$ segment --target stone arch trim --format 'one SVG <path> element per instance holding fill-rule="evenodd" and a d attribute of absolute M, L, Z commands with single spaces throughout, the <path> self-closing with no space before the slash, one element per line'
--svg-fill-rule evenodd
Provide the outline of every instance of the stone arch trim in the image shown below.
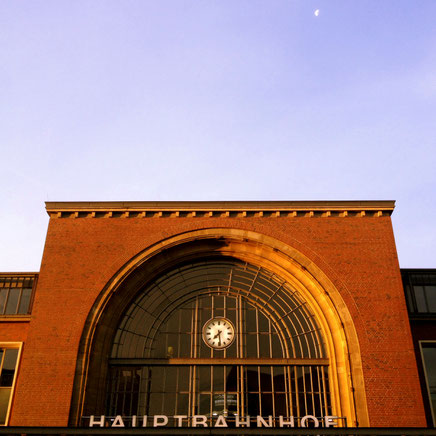
<path fill-rule="evenodd" d="M 333 414 L 346 417 L 349 426 L 369 426 L 369 422 L 360 350 L 357 333 L 350 313 L 339 291 L 328 277 L 313 261 L 291 246 L 271 237 L 252 231 L 230 228 L 207 228 L 178 234 L 163 240 L 143 250 L 127 262 L 109 281 L 96 300 L 87 318 L 80 343 L 74 383 L 70 417 L 70 425 L 78 425 L 80 416 L 84 413 L 85 395 L 95 395 L 98 400 L 98 392 L 105 391 L 102 382 L 94 384 L 92 390 L 94 394 L 87 392 L 90 372 L 92 374 L 91 350 L 102 361 L 108 357 L 108 347 L 111 342 L 111 327 L 118 319 L 121 314 L 120 307 L 124 307 L 131 301 L 138 289 L 139 283 L 151 280 L 165 269 L 184 261 L 207 255 L 218 255 L 229 256 L 261 266 L 277 274 L 300 292 L 310 305 L 320 324 L 326 339 L 326 345 L 330 359 L 330 377 Z M 95 367 L 99 366 L 98 358 L 94 363 Z"/>

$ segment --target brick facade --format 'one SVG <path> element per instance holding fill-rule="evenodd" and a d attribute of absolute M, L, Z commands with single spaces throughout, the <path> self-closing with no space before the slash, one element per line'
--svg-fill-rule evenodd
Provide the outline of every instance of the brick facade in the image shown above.
<path fill-rule="evenodd" d="M 324 272 L 340 293 L 354 322 L 360 347 L 370 426 L 426 426 L 416 364 L 391 221 L 389 214 L 368 214 L 362 216 L 356 213 L 345 216 L 282 216 L 203 216 L 141 216 L 117 217 L 85 215 L 51 216 L 30 323 L 0 323 L 2 341 L 23 341 L 24 345 L 11 413 L 10 425 L 31 426 L 68 426 L 76 363 L 80 340 L 88 314 L 101 291 L 122 266 L 140 252 L 164 239 L 185 232 L 210 228 L 223 228 L 247 230 L 270 237 L 297 250 L 313 262 Z"/>

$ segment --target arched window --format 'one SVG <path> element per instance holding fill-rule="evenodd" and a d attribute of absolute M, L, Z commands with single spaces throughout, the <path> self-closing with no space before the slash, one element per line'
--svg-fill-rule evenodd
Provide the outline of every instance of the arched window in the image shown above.
<path fill-rule="evenodd" d="M 214 419 L 223 414 L 228 422 L 260 415 L 276 423 L 279 416 L 287 417 L 294 416 L 298 425 L 298 417 L 309 415 L 320 417 L 331 414 L 328 374 L 328 359 L 321 330 L 309 306 L 299 293 L 279 277 L 264 269 L 232 258 L 220 257 L 187 263 L 175 267 L 144 288 L 128 308 L 121 320 L 112 345 L 106 403 L 106 416 L 142 416 L 165 415 L 170 417 L 169 425 L 175 425 L 170 418 L 181 414 L 185 425 L 189 425 L 192 415 L 206 415 L 212 426 Z M 224 328 L 230 333 L 224 337 Z"/>

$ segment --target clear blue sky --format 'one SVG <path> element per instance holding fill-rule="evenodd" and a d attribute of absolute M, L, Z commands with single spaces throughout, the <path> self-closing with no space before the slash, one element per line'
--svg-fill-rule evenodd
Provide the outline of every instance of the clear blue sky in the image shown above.
<path fill-rule="evenodd" d="M 398 200 L 393 220 L 401 267 L 436 267 L 436 0 L 383 0 L 361 1 L 340 0 L 232 1 L 228 0 L 114 1 L 30 1 L 2 0 L 0 4 L 0 142 L 1 182 L 0 193 L 0 271 L 39 271 L 48 218 L 44 210 L 44 201 L 117 200 Z"/>

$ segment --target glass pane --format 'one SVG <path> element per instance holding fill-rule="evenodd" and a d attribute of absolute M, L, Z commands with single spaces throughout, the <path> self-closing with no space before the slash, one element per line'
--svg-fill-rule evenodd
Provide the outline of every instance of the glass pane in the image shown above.
<path fill-rule="evenodd" d="M 276 416 L 280 416 L 280 415 L 284 416 L 288 416 L 287 407 L 287 395 L 283 393 L 279 393 L 274 395 L 275 415 Z"/>
<path fill-rule="evenodd" d="M 9 294 L 9 295 L 6 306 L 5 314 L 16 314 L 17 312 L 18 300 L 19 300 L 21 288 L 11 288 Z"/>
<path fill-rule="evenodd" d="M 177 391 L 176 386 L 177 388 L 177 367 L 173 367 L 169 366 L 166 368 L 165 377 L 165 381 L 166 391 L 169 392 L 175 392 Z"/>
<path fill-rule="evenodd" d="M 151 372 L 152 386 L 151 388 L 152 392 L 162 392 L 164 388 L 164 367 L 160 367 L 156 366 L 151 368 Z"/>
<path fill-rule="evenodd" d="M 231 346 L 225 350 L 225 357 L 229 358 L 233 358 L 237 357 L 238 349 L 237 343 L 238 339 L 236 336 L 235 340 Z"/>
<path fill-rule="evenodd" d="M 197 366 L 198 385 L 198 389 L 200 392 L 204 391 L 208 391 L 210 390 L 211 382 L 211 367 L 209 366 L 199 366 L 198 368 Z"/>
<path fill-rule="evenodd" d="M 424 288 L 427 299 L 428 307 L 428 311 L 434 313 L 436 313 L 436 286 L 425 286 Z"/>
<path fill-rule="evenodd" d="M 165 394 L 161 393 L 152 393 L 151 395 L 150 393 L 150 398 L 148 410 L 146 414 L 150 416 L 164 414 L 162 413 L 163 409 L 163 406 L 165 402 Z"/>
<path fill-rule="evenodd" d="M 411 289 L 409 285 L 406 285 L 405 288 L 406 292 L 406 296 L 407 304 L 409 312 L 412 312 L 412 314 L 415 310 L 413 305 L 413 301 L 411 293 Z"/>
<path fill-rule="evenodd" d="M 272 392 L 272 384 L 271 371 L 271 367 L 267 367 L 263 366 L 264 367 L 260 367 L 259 377 L 260 379 L 261 391 L 264 392 Z"/>
<path fill-rule="evenodd" d="M 271 336 L 272 346 L 272 357 L 280 358 L 285 357 L 283 352 L 281 343 L 277 333 L 273 332 Z"/>
<path fill-rule="evenodd" d="M 22 294 L 18 311 L 18 314 L 27 314 L 29 311 L 29 307 L 32 290 L 31 288 L 25 288 L 22 290 Z"/>
<path fill-rule="evenodd" d="M 261 413 L 263 417 L 270 416 L 268 415 L 274 416 L 273 403 L 273 395 L 270 393 L 262 393 L 261 396 L 261 406 L 262 410 Z"/>
<path fill-rule="evenodd" d="M 226 366 L 225 369 L 226 375 L 225 386 L 225 390 L 228 391 L 237 391 L 239 386 L 238 367 L 236 366 Z"/>
<path fill-rule="evenodd" d="M 174 354 L 175 351 L 174 348 L 168 348 L 167 344 L 168 342 L 168 335 L 165 333 L 161 333 L 154 342 L 153 345 L 153 357 L 158 358 L 167 358 L 167 354 Z"/>
<path fill-rule="evenodd" d="M 9 403 L 11 388 L 0 388 L 0 425 L 4 425 L 6 422 L 6 416 Z"/>
<path fill-rule="evenodd" d="M 180 415 L 184 415 L 188 416 L 190 415 L 189 410 L 189 394 L 180 394 L 178 395 L 177 396 L 177 414 Z"/>
<path fill-rule="evenodd" d="M 15 370 L 16 363 L 18 354 L 18 349 L 6 349 L 4 354 L 5 354 L 3 362 L 3 366 L 2 371 L 0 377 L 0 387 L 8 387 L 12 386 Z"/>
<path fill-rule="evenodd" d="M 167 332 L 176 333 L 179 331 L 179 323 L 180 319 L 178 315 L 178 313 L 176 313 L 176 316 L 171 316 L 168 320 L 166 324 L 166 330 Z"/>
<path fill-rule="evenodd" d="M 212 410 L 213 415 L 219 415 L 223 414 L 226 409 L 226 394 L 222 393 L 218 393 L 220 394 L 215 394 L 212 396 L 212 400 L 213 412 Z"/>
<path fill-rule="evenodd" d="M 176 400 L 177 394 L 172 392 L 167 392 L 165 395 L 165 400 L 163 406 L 163 413 L 169 417 L 175 415 L 176 413 Z"/>
<path fill-rule="evenodd" d="M 229 393 L 224 396 L 225 401 L 225 410 L 230 416 L 235 415 L 233 414 L 237 412 L 238 400 L 238 395 L 235 393 Z"/>
<path fill-rule="evenodd" d="M 286 384 L 285 373 L 286 367 L 283 367 L 277 366 L 273 368 L 274 378 L 273 382 L 274 384 L 274 388 L 275 392 L 286 392 Z"/>
<path fill-rule="evenodd" d="M 191 329 L 191 316 L 192 310 L 190 307 L 192 303 L 189 303 L 188 307 L 190 308 L 188 309 L 183 309 L 180 311 L 181 323 L 181 329 L 180 331 L 184 333 L 189 333 Z"/>
<path fill-rule="evenodd" d="M 424 344 L 422 349 L 424 361 L 424 365 L 426 373 L 427 386 L 429 394 L 431 406 L 433 410 L 433 415 L 436 416 L 436 344 Z"/>
<path fill-rule="evenodd" d="M 425 300 L 424 291 L 423 286 L 413 286 L 414 293 L 417 306 L 417 311 L 420 312 L 427 312 L 427 306 Z"/>
<path fill-rule="evenodd" d="M 178 386 L 179 392 L 187 392 L 189 388 L 190 373 L 190 369 L 187 365 L 183 367 L 179 367 L 178 370 Z"/>
<path fill-rule="evenodd" d="M 1 289 L 0 290 L 0 315 L 4 313 L 5 305 L 8 292 L 9 288 L 3 288 Z"/>
<path fill-rule="evenodd" d="M 181 334 L 179 337 L 179 350 L 177 354 L 180 357 L 190 357 L 191 353 L 191 345 L 192 335 L 188 334 Z"/>
<path fill-rule="evenodd" d="M 262 313 L 258 311 L 258 321 L 259 331 L 262 332 L 269 332 L 269 328 L 270 328 L 268 317 L 267 319 Z"/>
<path fill-rule="evenodd" d="M 225 379 L 224 374 L 225 368 L 220 366 L 216 366 L 214 367 L 213 368 L 213 391 L 216 392 L 223 392 L 224 388 L 224 383 Z"/>
<path fill-rule="evenodd" d="M 246 409 L 246 414 L 252 416 L 260 415 L 258 414 L 260 413 L 259 406 L 259 394 L 257 393 L 248 393 L 250 394 L 246 395 L 247 400 Z"/>
<path fill-rule="evenodd" d="M 211 395 L 209 394 L 200 394 L 198 397 L 198 402 L 197 407 L 196 409 L 198 414 L 209 416 L 210 416 L 211 412 Z"/>
<path fill-rule="evenodd" d="M 258 357 L 258 355 L 257 350 L 258 352 L 257 343 L 257 338 L 255 334 L 248 334 L 245 336 L 246 350 L 246 355 L 243 357 Z"/>
<path fill-rule="evenodd" d="M 256 314 L 255 310 L 250 307 L 248 307 L 245 311 L 245 320 L 246 332 L 257 332 Z"/>
<path fill-rule="evenodd" d="M 248 392 L 252 392 L 255 393 L 259 392 L 259 377 L 258 372 L 255 368 L 257 367 L 250 367 L 250 369 L 247 369 L 245 374 L 246 380 L 246 388 Z"/>
<path fill-rule="evenodd" d="M 259 334 L 259 349 L 260 347 L 259 356 L 260 358 L 270 357 L 270 336 L 271 335 L 263 333 L 265 334 Z"/>

